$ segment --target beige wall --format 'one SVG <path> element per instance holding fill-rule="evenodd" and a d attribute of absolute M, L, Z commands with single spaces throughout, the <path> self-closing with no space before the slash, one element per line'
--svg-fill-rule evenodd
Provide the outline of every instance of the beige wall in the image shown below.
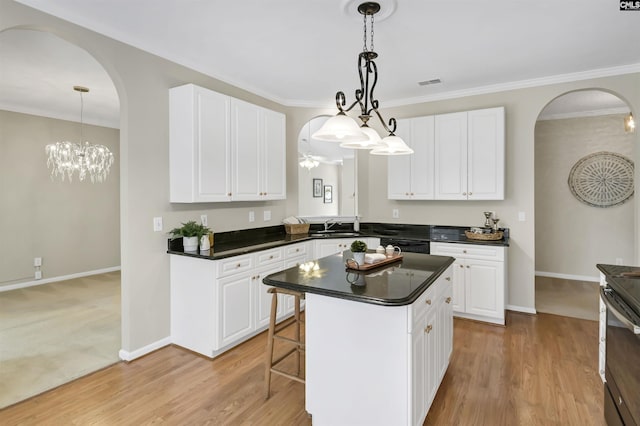
<path fill-rule="evenodd" d="M 199 220 L 200 214 L 206 213 L 215 231 L 219 231 L 279 224 L 285 216 L 297 213 L 297 135 L 306 121 L 323 113 L 334 113 L 333 109 L 286 108 L 193 71 L 60 20 L 6 0 L 0 0 L 0 30 L 20 26 L 44 29 L 59 35 L 91 53 L 105 68 L 112 78 L 120 96 L 121 112 L 121 192 L 122 333 L 124 350 L 132 352 L 167 338 L 169 334 L 169 260 L 166 251 L 166 233 L 153 233 L 152 217 L 163 216 L 166 230 L 185 220 Z M 168 89 L 188 82 L 287 113 L 287 201 L 274 202 L 175 205 L 168 202 Z M 640 103 L 640 75 L 634 75 L 562 84 L 386 109 L 381 99 L 384 114 L 399 118 L 504 105 L 507 112 L 507 200 L 498 202 L 399 202 L 386 200 L 386 161 L 382 158 L 370 158 L 367 153 L 358 153 L 360 208 L 365 220 L 397 222 L 391 218 L 391 208 L 400 208 L 402 222 L 465 225 L 482 222 L 482 210 L 496 210 L 503 219 L 503 224 L 512 228 L 512 239 L 509 251 L 509 301 L 511 305 L 532 309 L 534 305 L 533 281 L 534 273 L 534 129 L 536 118 L 546 103 L 560 94 L 577 88 L 602 87 L 622 94 L 636 112 Z M 272 222 L 261 221 L 264 208 L 272 211 Z M 247 215 L 249 210 L 256 210 L 256 223 L 249 225 Z M 517 222 L 517 211 L 525 211 L 527 222 Z"/>
<path fill-rule="evenodd" d="M 627 263 L 633 262 L 634 246 L 633 222 L 634 208 L 632 198 L 624 204 L 607 208 L 591 207 L 577 200 L 572 194 L 568 185 L 569 171 L 579 159 L 594 152 L 607 151 L 622 154 L 630 159 L 634 158 L 634 135 L 625 133 L 623 127 L 623 114 L 602 116 L 539 121 L 535 127 L 536 217 L 536 254 L 535 263 L 536 271 L 548 274 L 570 275 L 598 280 L 598 271 L 593 267 L 597 263 L 615 264 L 616 257 Z"/>
<path fill-rule="evenodd" d="M 119 166 L 114 163 L 108 181 L 101 183 L 52 181 L 46 163 L 45 146 L 50 143 L 79 137 L 79 123 L 5 111 L 0 111 L 0 206 L 2 221 L 2 238 L 6 242 L 0 245 L 0 287 L 34 279 L 33 257 L 43 257 L 41 270 L 44 279 L 120 266 Z M 119 130 L 85 124 L 83 131 L 87 140 L 107 146 L 119 157 Z"/>

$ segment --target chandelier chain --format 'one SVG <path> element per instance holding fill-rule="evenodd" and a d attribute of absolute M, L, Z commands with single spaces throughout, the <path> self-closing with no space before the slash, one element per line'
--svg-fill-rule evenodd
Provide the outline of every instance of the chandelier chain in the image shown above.
<path fill-rule="evenodd" d="M 366 12 L 363 16 L 363 52 L 374 52 L 374 14 L 366 14 Z M 367 19 L 368 15 L 370 18 L 370 25 L 367 25 Z M 368 37 L 370 40 L 369 46 L 367 46 Z M 367 35 L 369 32 L 369 38 Z"/>

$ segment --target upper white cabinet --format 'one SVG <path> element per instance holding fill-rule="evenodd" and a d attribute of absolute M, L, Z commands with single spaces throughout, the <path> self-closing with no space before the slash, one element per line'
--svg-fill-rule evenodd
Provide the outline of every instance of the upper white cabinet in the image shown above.
<path fill-rule="evenodd" d="M 435 116 L 435 198 L 442 200 L 504 200 L 505 139 L 504 134 L 504 107 L 493 108 Z"/>
<path fill-rule="evenodd" d="M 230 97 L 193 85 L 185 85 L 170 90 L 170 202 L 210 202 L 229 201 L 231 197 L 230 150 L 231 135 L 230 128 Z"/>
<path fill-rule="evenodd" d="M 285 115 L 272 111 L 239 100 L 231 99 L 232 146 L 232 159 L 233 179 L 232 200 L 239 201 L 273 200 L 286 198 L 285 131 Z"/>
<path fill-rule="evenodd" d="M 390 156 L 388 160 L 388 198 L 402 200 L 408 199 L 421 200 L 434 199 L 434 116 L 429 116 L 398 120 L 397 134 L 415 151 L 413 155 Z"/>
<path fill-rule="evenodd" d="M 285 161 L 286 149 L 285 118 L 282 114 L 191 84 L 170 89 L 170 202 L 199 202 L 246 201 L 284 199 L 286 195 Z"/>

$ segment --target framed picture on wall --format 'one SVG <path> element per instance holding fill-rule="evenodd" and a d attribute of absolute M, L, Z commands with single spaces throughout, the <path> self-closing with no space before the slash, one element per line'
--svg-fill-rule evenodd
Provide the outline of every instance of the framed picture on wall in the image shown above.
<path fill-rule="evenodd" d="M 319 198 L 323 197 L 323 180 L 321 179 L 314 178 L 313 181 L 313 197 L 315 198 Z"/>
<path fill-rule="evenodd" d="M 332 203 L 332 186 L 330 185 L 324 185 L 324 203 Z"/>

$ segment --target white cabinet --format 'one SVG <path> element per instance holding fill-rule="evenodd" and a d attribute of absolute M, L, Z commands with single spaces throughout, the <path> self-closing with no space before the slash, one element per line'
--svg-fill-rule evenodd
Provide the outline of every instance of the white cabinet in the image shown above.
<path fill-rule="evenodd" d="M 505 301 L 506 251 L 504 247 L 449 243 L 437 243 L 431 242 L 431 254 L 456 257 L 453 267 L 453 284 L 452 289 L 453 311 L 456 316 L 505 325 Z"/>
<path fill-rule="evenodd" d="M 170 89 L 170 202 L 210 202 L 229 201 L 231 193 L 230 156 L 230 97 L 193 85 L 187 85 Z"/>
<path fill-rule="evenodd" d="M 434 116 L 429 116 L 398 120 L 398 129 L 396 134 L 404 140 L 414 151 L 413 155 L 390 156 L 388 160 L 388 198 L 402 200 L 408 199 L 419 200 L 434 199 Z"/>
<path fill-rule="evenodd" d="M 286 198 L 286 132 L 284 115 L 192 84 L 188 84 L 170 89 L 170 202 L 207 202 L 273 200 Z"/>
<path fill-rule="evenodd" d="M 218 292 L 218 301 L 217 306 L 211 308 L 217 308 L 219 329 L 217 342 L 212 349 L 217 349 L 228 345 L 250 334 L 253 330 L 253 283 L 254 281 L 250 273 L 243 273 L 220 279 L 217 284 Z"/>
<path fill-rule="evenodd" d="M 271 200 L 284 199 L 286 194 L 285 135 L 285 115 L 265 109 L 249 103 L 234 99 L 231 102 L 232 154 L 233 186 L 231 200 L 240 201 Z"/>
<path fill-rule="evenodd" d="M 349 250 L 352 243 L 356 240 L 364 241 L 367 245 L 368 249 L 375 249 L 379 244 L 379 238 L 372 237 L 370 238 L 354 237 L 356 238 L 331 238 L 315 240 L 314 257 L 318 259 L 343 252 L 345 250 Z"/>
<path fill-rule="evenodd" d="M 499 107 L 472 111 L 438 115 L 435 116 L 435 199 L 446 200 L 504 200 L 505 139 L 504 134 L 504 107 Z"/>

